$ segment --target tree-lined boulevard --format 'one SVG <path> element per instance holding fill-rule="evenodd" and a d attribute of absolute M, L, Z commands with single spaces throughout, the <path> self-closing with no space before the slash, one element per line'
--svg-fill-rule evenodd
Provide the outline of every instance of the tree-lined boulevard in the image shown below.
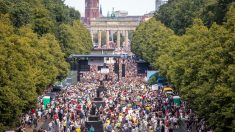
<path fill-rule="evenodd" d="M 112 62 L 102 65 L 102 68 L 108 68 L 108 74 L 102 74 L 100 65 L 90 64 L 88 71 L 80 73 L 80 65 L 76 67 L 80 81 L 54 92 L 52 85 L 62 80 L 68 75 L 70 69 L 71 54 L 78 54 L 85 55 L 90 53 L 93 48 L 91 35 L 84 25 L 80 21 L 80 13 L 74 9 L 67 6 L 60 0 L 0 0 L 0 131 L 10 130 L 47 132 L 78 132 L 82 131 L 97 132 L 105 131 L 110 132 L 165 132 L 203 131 L 231 132 L 235 130 L 235 2 L 231 0 L 168 0 L 167 4 L 162 5 L 150 20 L 141 23 L 131 35 L 131 52 L 126 49 L 115 49 L 115 53 L 119 53 L 121 57 Z M 145 73 L 139 73 L 139 60 L 150 64 L 149 68 L 157 70 L 159 75 L 151 80 L 151 84 L 158 84 L 157 89 L 152 90 L 145 78 Z M 157 80 L 160 76 L 166 78 L 167 82 L 161 85 Z M 49 96 L 50 101 L 45 104 L 44 96 Z M 95 90 L 102 88 L 107 89 L 99 93 Z M 100 107 L 97 100 L 106 103 Z M 90 125 L 94 121 L 103 125 Z M 174 100 L 180 96 L 180 101 Z M 103 58 L 106 62 L 110 59 Z M 169 92 L 164 88 L 170 88 Z M 80 62 L 73 58 L 75 62 Z M 114 35 L 116 41 L 117 35 Z"/>

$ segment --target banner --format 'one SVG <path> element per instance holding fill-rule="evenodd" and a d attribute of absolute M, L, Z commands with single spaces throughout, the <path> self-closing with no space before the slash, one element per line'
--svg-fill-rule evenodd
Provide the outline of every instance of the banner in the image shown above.
<path fill-rule="evenodd" d="M 94 58 L 89 58 L 88 63 L 88 65 L 96 65 L 103 66 L 104 64 L 104 59 L 102 58 L 98 58 L 92 57 Z"/>
<path fill-rule="evenodd" d="M 101 68 L 101 73 L 106 74 L 110 73 L 109 72 L 109 69 L 107 68 Z"/>
<path fill-rule="evenodd" d="M 159 85 L 156 84 L 152 85 L 152 90 L 158 90 L 158 86 Z"/>

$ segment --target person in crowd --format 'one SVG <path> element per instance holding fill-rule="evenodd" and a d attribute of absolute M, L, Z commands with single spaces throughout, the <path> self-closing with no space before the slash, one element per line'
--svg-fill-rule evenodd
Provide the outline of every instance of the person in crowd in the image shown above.
<path fill-rule="evenodd" d="M 97 107 L 95 114 L 100 115 L 100 119 L 103 123 L 105 132 L 120 132 L 118 131 L 127 132 L 157 132 L 172 131 L 179 128 L 180 121 L 186 120 L 186 125 L 190 128 L 190 117 L 191 111 L 187 112 L 186 104 L 182 102 L 180 107 L 175 107 L 172 96 L 166 96 L 161 90 L 157 91 L 149 89 L 146 86 L 145 75 L 137 74 L 137 65 L 132 59 L 124 59 L 119 62 L 125 65 L 126 72 L 125 77 L 118 76 L 114 71 L 114 64 L 107 64 L 110 72 L 106 77 L 98 71 L 97 65 L 91 65 L 90 71 L 83 73 L 82 80 L 75 85 L 69 86 L 66 90 L 56 93 L 56 97 L 45 107 L 42 100 L 43 95 L 38 98 L 38 108 L 34 109 L 29 113 L 25 114 L 22 124 L 31 124 L 30 118 L 34 120 L 34 126 L 37 127 L 37 121 L 43 121 L 50 120 L 47 129 L 50 132 L 79 132 L 87 130 L 90 132 L 96 132 L 95 127 L 86 128 L 85 124 L 92 108 L 92 102 L 96 94 L 96 90 L 100 84 L 100 81 L 103 80 L 103 84 L 107 91 L 100 93 L 100 97 L 102 97 L 105 102 L 105 106 Z M 201 123 L 200 131 L 204 130 L 204 123 Z M 41 128 L 39 131 L 43 131 Z"/>

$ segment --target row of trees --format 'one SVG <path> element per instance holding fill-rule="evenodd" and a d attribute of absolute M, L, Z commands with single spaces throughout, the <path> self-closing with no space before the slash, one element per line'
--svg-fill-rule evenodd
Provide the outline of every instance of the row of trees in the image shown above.
<path fill-rule="evenodd" d="M 139 56 L 150 63 L 154 67 L 159 70 L 162 75 L 166 76 L 171 83 L 177 86 L 181 95 L 184 100 L 188 101 L 190 105 L 199 117 L 206 120 L 208 127 L 212 128 L 216 131 L 234 131 L 235 125 L 235 64 L 235 3 L 233 2 L 218 0 L 211 0 L 209 4 L 199 4 L 200 0 L 171 0 L 168 4 L 164 5 L 156 14 L 155 18 L 143 23 L 139 26 L 134 34 L 132 42 L 132 51 Z M 172 9 L 167 12 L 163 12 L 167 9 Z M 211 18 L 206 16 L 211 13 Z M 192 21 L 188 23 L 184 20 Z M 189 4 L 195 2 L 195 4 Z"/>
<path fill-rule="evenodd" d="M 70 65 L 64 59 L 73 53 L 81 53 L 79 54 L 87 53 L 91 50 L 92 46 L 90 35 L 86 28 L 81 25 L 79 21 L 80 17 L 80 14 L 72 8 L 66 7 L 61 0 L 0 0 L 0 78 L 0 132 L 10 127 L 15 127 L 17 124 L 21 113 L 26 111 L 33 107 L 35 108 L 37 96 L 43 92 L 48 86 L 56 81 L 61 79 L 66 76 Z"/>
<path fill-rule="evenodd" d="M 206 26 L 210 27 L 215 21 L 218 24 L 222 24 L 226 18 L 225 17 L 229 7 L 228 5 L 232 3 L 234 1 L 232 0 L 190 0 L 192 1 L 186 0 L 168 0 L 168 4 L 163 5 L 158 12 L 155 12 L 155 17 L 162 22 L 166 26 L 172 29 L 176 34 L 181 35 L 185 33 L 187 27 L 191 26 L 193 23 L 193 19 L 196 18 L 200 18 Z"/>

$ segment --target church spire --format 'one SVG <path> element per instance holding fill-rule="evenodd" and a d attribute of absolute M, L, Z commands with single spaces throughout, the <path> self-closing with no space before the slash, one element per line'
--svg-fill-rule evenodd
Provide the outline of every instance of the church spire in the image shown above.
<path fill-rule="evenodd" d="M 102 11 L 102 6 L 100 4 L 100 16 L 103 16 Z"/>

